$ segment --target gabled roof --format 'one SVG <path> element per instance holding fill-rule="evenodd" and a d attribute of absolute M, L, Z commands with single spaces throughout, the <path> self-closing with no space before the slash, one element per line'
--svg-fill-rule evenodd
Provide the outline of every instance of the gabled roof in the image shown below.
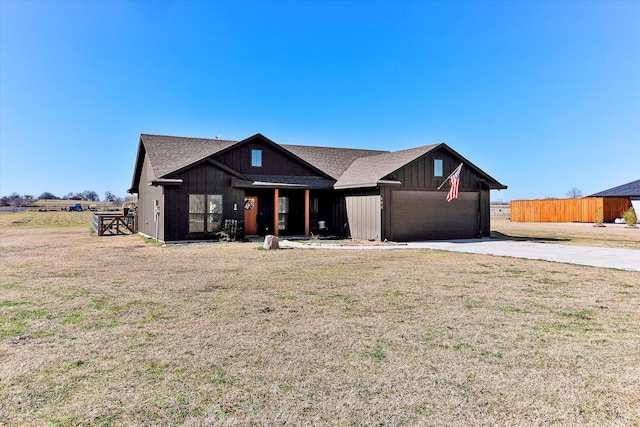
<path fill-rule="evenodd" d="M 231 146 L 235 145 L 237 141 L 210 139 L 150 135 L 142 134 L 141 138 L 154 170 L 155 177 L 161 177 L 187 166 Z"/>
<path fill-rule="evenodd" d="M 507 187 L 500 183 L 456 152 L 444 143 L 440 143 L 393 152 L 386 152 L 381 154 L 359 158 L 355 160 L 352 164 L 337 181 L 334 187 L 340 189 L 366 187 L 373 187 L 382 184 L 401 184 L 400 182 L 388 179 L 389 175 L 413 161 L 430 152 L 442 149 L 447 151 L 462 162 L 466 168 L 473 170 L 485 180 L 489 188 L 494 189 L 506 189 Z"/>
<path fill-rule="evenodd" d="M 283 144 L 282 147 L 319 169 L 337 181 L 356 159 L 383 153 L 387 151 L 325 147 L 308 146 L 296 145 L 287 145 Z"/>
<path fill-rule="evenodd" d="M 253 177 L 237 175 L 235 182 L 238 186 L 255 185 L 274 185 L 303 186 L 319 188 L 331 188 L 331 178 L 336 181 L 333 187 L 337 189 L 371 187 L 383 184 L 400 184 L 400 182 L 387 179 L 389 175 L 413 161 L 433 150 L 444 148 L 485 179 L 490 188 L 497 189 L 507 188 L 462 157 L 444 143 L 430 145 L 393 152 L 373 150 L 276 144 L 259 133 L 242 141 L 181 137 L 141 134 L 140 141 L 130 193 L 138 192 L 140 176 L 145 155 L 148 155 L 152 171 L 152 182 L 161 183 L 171 183 L 171 174 L 206 160 L 215 162 L 209 157 L 261 137 L 266 142 L 298 159 L 325 177 L 318 177 L 309 182 L 293 177 Z"/>
<path fill-rule="evenodd" d="M 220 154 L 225 151 L 235 149 L 244 144 L 247 144 L 259 140 L 263 144 L 271 146 L 273 150 L 279 151 L 286 156 L 294 159 L 300 163 L 305 164 L 307 167 L 321 175 L 327 175 L 327 178 L 331 176 L 321 169 L 314 163 L 307 161 L 307 159 L 301 157 L 292 151 L 286 149 L 284 145 L 278 144 L 261 134 L 258 133 L 237 143 L 230 147 L 224 149 L 215 154 Z M 307 147 L 311 149 L 315 147 Z"/>
<path fill-rule="evenodd" d="M 376 155 L 363 157 L 356 159 L 337 181 L 335 188 L 373 187 L 378 185 L 386 176 L 437 147 L 441 144 L 436 144 L 399 151 L 393 152 L 385 152 Z"/>
<path fill-rule="evenodd" d="M 131 189 L 127 190 L 130 194 L 138 191 L 139 180 L 145 155 L 149 156 L 154 182 L 158 182 L 167 175 L 201 160 L 230 146 L 234 145 L 236 141 L 212 139 L 141 134 Z"/>
<path fill-rule="evenodd" d="M 634 181 L 606 190 L 591 195 L 588 197 L 640 197 L 640 179 L 635 181 Z"/>

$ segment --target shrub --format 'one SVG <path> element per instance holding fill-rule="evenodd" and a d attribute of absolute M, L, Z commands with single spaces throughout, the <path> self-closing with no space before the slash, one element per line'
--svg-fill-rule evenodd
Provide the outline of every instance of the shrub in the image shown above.
<path fill-rule="evenodd" d="M 636 224 L 637 222 L 637 217 L 633 207 L 630 207 L 629 209 L 622 213 L 622 216 L 625 221 L 627 225 L 632 226 Z"/>

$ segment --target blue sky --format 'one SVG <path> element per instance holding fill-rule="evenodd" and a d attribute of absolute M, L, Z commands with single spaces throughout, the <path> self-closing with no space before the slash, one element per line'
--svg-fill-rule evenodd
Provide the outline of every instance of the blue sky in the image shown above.
<path fill-rule="evenodd" d="M 217 1 L 167 2 L 135 1 L 0 1 L 0 195 L 51 192 L 59 196 L 87 190 L 124 196 L 130 185 L 140 133 L 243 139 L 259 132 L 278 143 L 397 150 L 444 141 L 510 189 L 492 192 L 492 200 L 562 197 L 574 186 L 585 195 L 640 179 L 640 1 L 461 1 Z"/>

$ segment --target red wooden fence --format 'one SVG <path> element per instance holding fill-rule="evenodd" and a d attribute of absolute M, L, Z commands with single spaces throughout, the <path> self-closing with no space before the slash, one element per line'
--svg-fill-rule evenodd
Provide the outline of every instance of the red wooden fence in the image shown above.
<path fill-rule="evenodd" d="M 598 211 L 602 210 L 602 218 L 603 222 L 612 222 L 631 206 L 630 199 L 626 198 L 588 198 L 570 199 L 519 200 L 510 201 L 510 220 L 513 222 L 576 222 L 595 223 Z"/>

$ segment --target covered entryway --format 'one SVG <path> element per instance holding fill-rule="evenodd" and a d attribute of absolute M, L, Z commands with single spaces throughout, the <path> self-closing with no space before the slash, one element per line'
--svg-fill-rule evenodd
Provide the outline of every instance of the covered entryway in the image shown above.
<path fill-rule="evenodd" d="M 327 231 L 330 226 L 333 199 L 330 190 L 333 182 L 326 178 L 302 176 L 257 176 L 251 180 L 236 178 L 232 178 L 232 187 L 244 189 L 244 229 L 245 235 L 302 235 L 307 236 L 320 229 Z"/>
<path fill-rule="evenodd" d="M 450 202 L 446 202 L 446 192 L 421 191 L 395 190 L 391 193 L 391 225 L 390 240 L 397 241 L 408 241 L 477 238 L 479 234 L 479 203 L 478 192 L 460 192 L 457 199 Z"/>
<path fill-rule="evenodd" d="M 309 235 L 309 189 L 260 189 L 250 188 L 244 198 L 244 225 L 245 235 L 265 235 L 269 234 L 282 235 Z"/>

